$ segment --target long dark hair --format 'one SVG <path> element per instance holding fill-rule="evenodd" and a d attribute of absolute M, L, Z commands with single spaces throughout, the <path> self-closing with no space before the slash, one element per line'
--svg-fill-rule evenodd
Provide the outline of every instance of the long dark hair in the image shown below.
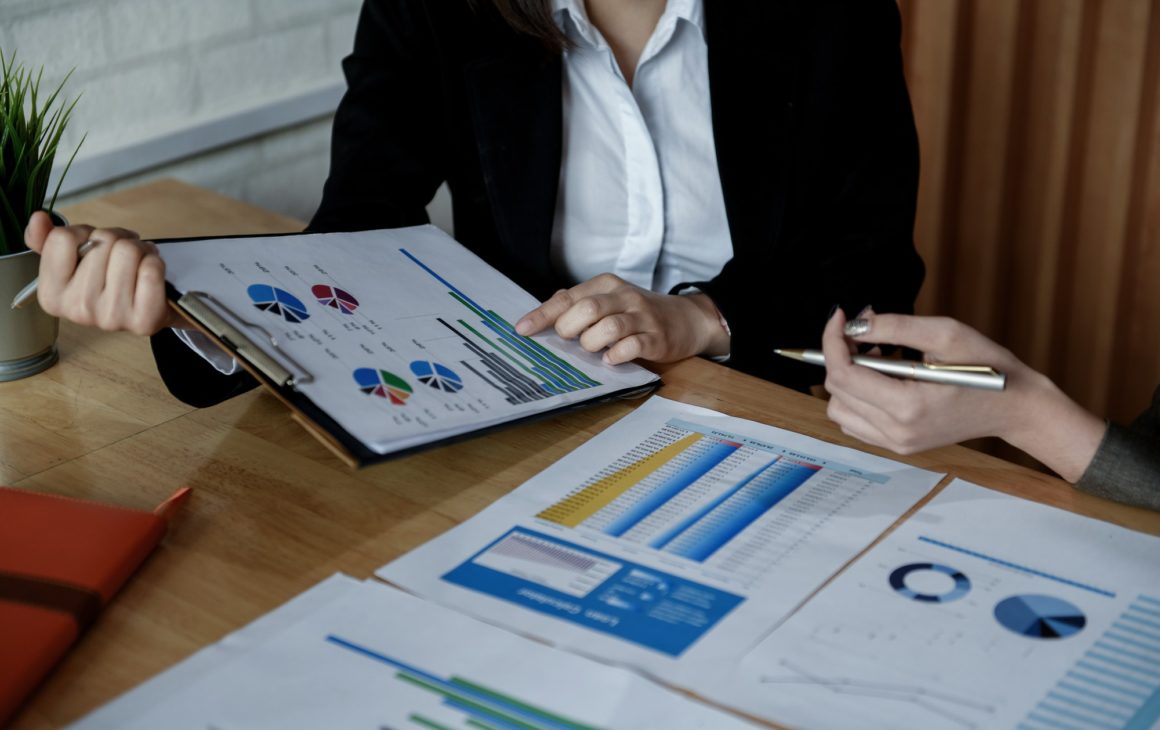
<path fill-rule="evenodd" d="M 535 38 L 547 49 L 553 52 L 559 52 L 569 45 L 568 39 L 558 26 L 552 16 L 550 0 L 483 0 L 493 5 L 505 21 L 515 30 Z M 481 0 L 468 0 L 473 5 L 477 5 Z"/>

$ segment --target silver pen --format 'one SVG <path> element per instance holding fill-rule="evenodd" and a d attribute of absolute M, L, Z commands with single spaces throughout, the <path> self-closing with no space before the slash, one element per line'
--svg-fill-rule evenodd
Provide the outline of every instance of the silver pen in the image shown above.
<path fill-rule="evenodd" d="M 31 282 L 17 293 L 10 306 L 11 309 L 17 309 L 22 307 L 30 301 L 35 295 L 38 287 L 39 279 L 37 278 Z M 78 260 L 93 249 L 100 241 L 96 239 L 90 239 L 81 244 L 77 251 Z"/>
<path fill-rule="evenodd" d="M 861 355 L 852 355 L 852 361 L 856 364 L 897 377 L 922 381 L 997 391 L 1005 390 L 1006 375 L 988 366 L 946 364 L 892 359 Z M 800 349 L 774 349 L 776 354 L 793 359 L 824 366 L 825 358 L 823 351 Z"/>

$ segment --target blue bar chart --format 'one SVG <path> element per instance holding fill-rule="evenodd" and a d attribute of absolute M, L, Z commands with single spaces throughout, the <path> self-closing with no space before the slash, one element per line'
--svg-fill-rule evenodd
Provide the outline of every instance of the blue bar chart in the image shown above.
<path fill-rule="evenodd" d="M 1148 730 L 1160 722 L 1160 599 L 1141 593 L 1030 711 L 1019 727 L 1029 730 L 1049 729 L 1064 726 L 1083 729 L 1114 727 L 1130 730 Z"/>
<path fill-rule="evenodd" d="M 507 320 L 477 302 L 406 249 L 399 248 L 400 253 L 446 288 L 448 295 L 471 315 L 451 322 L 439 317 L 437 322 L 462 340 L 463 346 L 472 357 L 459 363 L 504 395 L 510 404 L 528 403 L 553 396 L 595 387 L 601 383 L 567 362 L 531 338 L 519 335 Z"/>
<path fill-rule="evenodd" d="M 744 544 L 747 531 L 761 529 L 759 523 L 804 485 L 810 483 L 820 501 L 862 484 L 872 483 L 876 475 L 854 474 L 835 464 L 822 465 L 803 454 L 797 454 L 773 444 L 758 443 L 736 436 L 710 431 L 689 423 L 674 421 L 625 454 L 614 465 L 538 515 L 541 519 L 568 527 L 595 530 L 605 536 L 648 547 L 659 552 L 700 563 L 724 557 L 722 550 L 732 543 Z M 768 546 L 777 543 L 774 526 L 759 541 Z M 738 548 L 737 552 L 755 556 L 755 550 Z"/>
<path fill-rule="evenodd" d="M 819 471 L 820 467 L 779 458 L 767 466 L 761 468 L 736 486 L 679 523 L 652 543 L 652 547 L 697 561 L 703 561 L 739 534 Z"/>
<path fill-rule="evenodd" d="M 619 537 L 638 525 L 647 517 L 679 495 L 684 490 L 735 453 L 739 445 L 733 442 L 710 439 L 700 439 L 688 449 L 696 454 L 671 476 L 663 481 L 657 488 L 626 511 L 608 527 L 604 528 L 604 532 L 610 536 Z"/>

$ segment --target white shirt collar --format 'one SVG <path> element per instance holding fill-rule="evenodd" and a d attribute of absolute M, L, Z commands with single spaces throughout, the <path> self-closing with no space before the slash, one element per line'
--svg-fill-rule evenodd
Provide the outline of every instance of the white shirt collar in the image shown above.
<path fill-rule="evenodd" d="M 600 33 L 592 24 L 588 17 L 584 0 L 552 0 L 552 12 L 557 24 L 565 34 L 575 42 L 582 46 L 597 47 L 607 45 Z M 675 24 L 679 20 L 684 20 L 697 28 L 704 38 L 704 25 L 703 0 L 667 0 L 665 9 L 657 24 L 657 31 L 669 24 Z"/>

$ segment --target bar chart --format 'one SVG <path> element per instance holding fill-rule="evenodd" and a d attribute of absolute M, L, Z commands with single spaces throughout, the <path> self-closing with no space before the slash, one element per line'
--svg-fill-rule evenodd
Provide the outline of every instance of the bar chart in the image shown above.
<path fill-rule="evenodd" d="M 812 522 L 825 518 L 827 502 L 836 506 L 856 491 L 882 481 L 877 475 L 854 472 L 778 446 L 705 429 L 699 425 L 674 419 L 564 498 L 537 514 L 538 518 L 564 527 L 593 530 L 607 536 L 699 563 L 713 561 L 716 569 L 756 569 L 759 563 L 775 560 L 779 551 L 793 548 L 794 536 L 809 532 Z M 812 514 L 801 511 L 772 520 L 771 513 L 807 483 L 812 501 L 823 507 Z M 734 540 L 745 544 L 745 549 L 725 550 Z"/>
<path fill-rule="evenodd" d="M 504 395 L 510 405 L 529 403 L 556 395 L 588 389 L 602 384 L 532 339 L 518 334 L 510 323 L 495 312 L 481 305 L 406 249 L 399 248 L 402 254 L 446 288 L 449 296 L 469 313 L 470 317 L 458 318 L 453 322 L 441 317 L 436 321 L 461 340 L 470 358 L 460 361 L 463 366 Z"/>
<path fill-rule="evenodd" d="M 325 640 L 333 645 L 340 647 L 397 670 L 393 675 L 396 681 L 436 695 L 444 707 L 462 714 L 464 728 L 519 728 L 553 730 L 595 730 L 595 726 L 580 723 L 480 684 L 455 676 L 444 678 L 359 644 L 335 635 L 328 635 Z M 430 730 L 449 730 L 445 719 L 429 717 L 421 712 L 410 712 L 407 719 L 413 726 Z"/>
<path fill-rule="evenodd" d="M 1021 726 L 1034 730 L 1060 727 L 1091 728 L 1120 727 L 1132 730 L 1145 730 L 1160 724 L 1160 598 L 1141 593 L 1041 699 L 1023 720 Z"/>

